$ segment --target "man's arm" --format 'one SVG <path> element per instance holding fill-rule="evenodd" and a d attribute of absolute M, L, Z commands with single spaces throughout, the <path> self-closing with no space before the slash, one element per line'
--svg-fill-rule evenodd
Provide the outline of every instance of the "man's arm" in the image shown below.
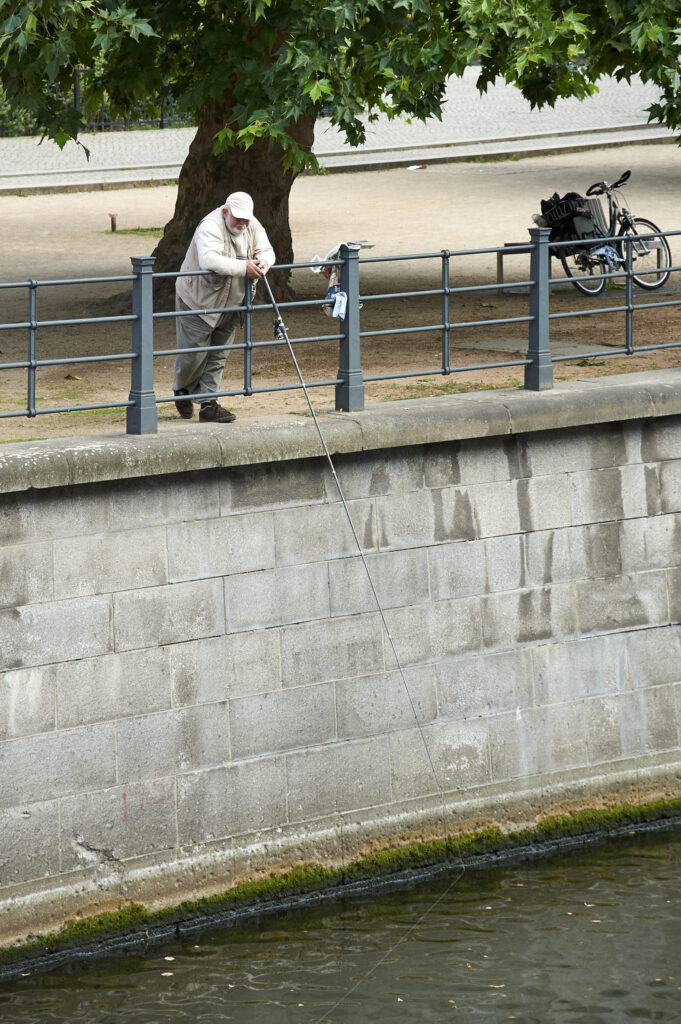
<path fill-rule="evenodd" d="M 246 276 L 246 261 L 223 255 L 224 239 L 220 227 L 207 218 L 197 228 L 195 239 L 200 269 L 212 271 L 222 276 L 231 277 Z"/>
<path fill-rule="evenodd" d="M 253 258 L 261 267 L 265 272 L 274 264 L 276 259 L 275 254 L 264 228 L 259 221 L 254 220 L 254 229 L 255 227 L 253 250 Z"/>

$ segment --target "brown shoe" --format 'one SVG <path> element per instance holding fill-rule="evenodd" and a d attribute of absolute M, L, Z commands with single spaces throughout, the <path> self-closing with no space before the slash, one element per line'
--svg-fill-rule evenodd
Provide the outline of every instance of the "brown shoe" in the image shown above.
<path fill-rule="evenodd" d="M 188 399 L 174 401 L 176 408 L 181 417 L 185 419 L 191 419 L 193 416 L 193 402 Z M 177 396 L 185 395 L 189 392 L 185 389 L 181 389 L 173 392 Z"/>
<path fill-rule="evenodd" d="M 219 405 L 215 399 L 210 402 L 202 405 L 199 414 L 199 420 L 203 422 L 211 422 L 223 423 L 235 421 L 236 417 L 235 414 Z"/>

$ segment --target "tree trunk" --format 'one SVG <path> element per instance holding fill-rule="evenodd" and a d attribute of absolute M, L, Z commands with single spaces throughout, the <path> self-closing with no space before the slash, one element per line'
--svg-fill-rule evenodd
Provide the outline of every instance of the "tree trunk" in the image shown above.
<path fill-rule="evenodd" d="M 292 241 L 289 223 L 289 194 L 296 174 L 281 168 L 282 149 L 276 145 L 270 149 L 259 139 L 246 151 L 239 149 L 228 150 L 217 156 L 213 153 L 213 136 L 230 121 L 232 103 L 228 98 L 218 102 L 211 101 L 203 108 L 197 131 L 179 175 L 177 199 L 173 218 L 165 227 L 163 236 L 153 254 L 156 258 L 155 271 L 168 272 L 179 270 L 194 231 L 201 219 L 210 211 L 223 204 L 228 194 L 235 191 L 245 191 L 253 196 L 255 215 L 263 224 L 275 251 L 277 263 L 290 263 L 293 258 Z M 174 279 L 168 278 L 155 282 L 155 308 L 174 308 Z M 314 131 L 314 117 L 310 116 L 293 126 L 292 135 L 303 149 L 311 149 Z M 286 272 L 274 272 L 270 277 L 282 298 L 287 296 Z"/>

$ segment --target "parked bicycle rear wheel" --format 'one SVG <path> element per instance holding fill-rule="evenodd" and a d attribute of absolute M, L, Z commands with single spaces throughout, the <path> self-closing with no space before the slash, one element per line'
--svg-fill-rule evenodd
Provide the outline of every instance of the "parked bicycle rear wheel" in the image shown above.
<path fill-rule="evenodd" d="M 634 227 L 624 224 L 620 230 L 620 236 L 628 236 L 632 238 L 631 243 L 619 242 L 618 247 L 622 258 L 626 259 L 627 247 L 631 245 L 633 279 L 636 285 L 647 290 L 653 290 L 663 286 L 669 277 L 672 263 L 670 250 L 666 239 L 654 223 L 644 218 L 633 218 Z M 639 238 L 638 235 L 655 235 L 653 238 Z"/>
<path fill-rule="evenodd" d="M 581 247 L 572 251 L 568 249 L 561 249 L 559 256 L 564 272 L 574 286 L 585 294 L 596 295 L 603 291 L 607 279 L 593 276 L 606 273 L 608 269 L 603 258 L 595 260 L 589 257 L 587 247 Z"/>

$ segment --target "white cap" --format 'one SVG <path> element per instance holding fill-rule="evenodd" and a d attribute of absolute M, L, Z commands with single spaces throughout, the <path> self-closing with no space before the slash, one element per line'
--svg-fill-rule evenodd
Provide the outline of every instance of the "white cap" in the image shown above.
<path fill-rule="evenodd" d="M 238 191 L 229 195 L 225 201 L 225 206 L 229 207 L 230 211 L 235 218 L 250 220 L 253 216 L 253 201 L 251 196 L 247 193 Z"/>

